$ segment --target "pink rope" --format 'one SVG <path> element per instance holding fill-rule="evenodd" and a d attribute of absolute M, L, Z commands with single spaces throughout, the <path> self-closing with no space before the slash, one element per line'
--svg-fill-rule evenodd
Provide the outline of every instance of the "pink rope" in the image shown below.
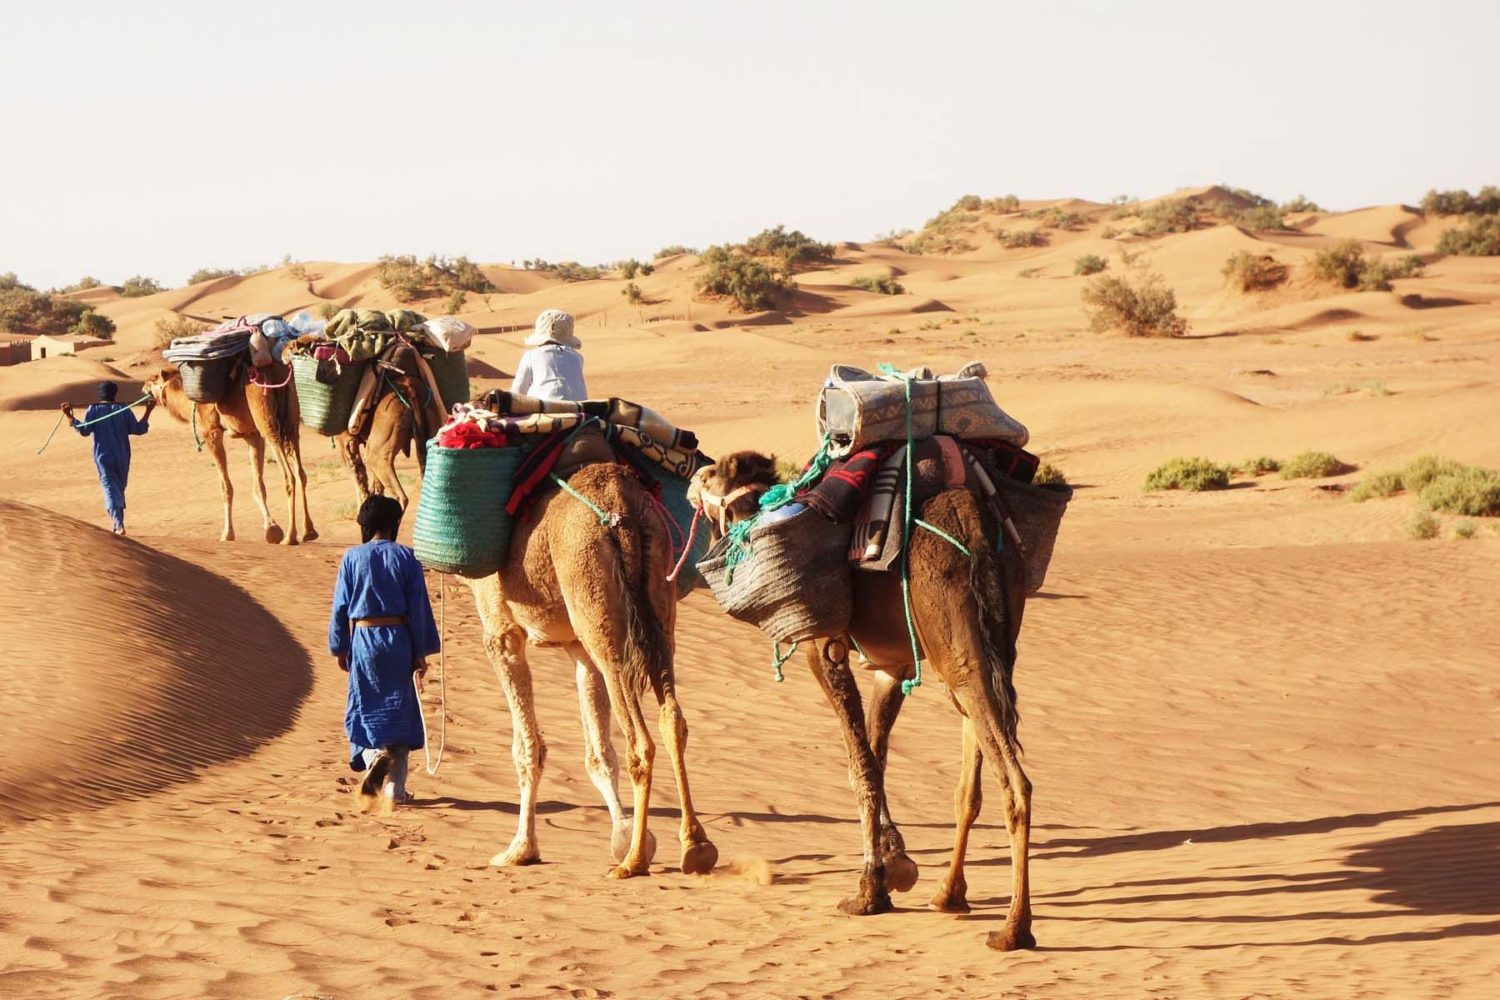
<path fill-rule="evenodd" d="M 665 579 L 669 582 L 676 581 L 692 550 L 699 524 L 703 517 L 703 507 L 695 507 L 694 514 L 686 542 L 683 547 L 681 556 L 672 571 Z"/>
<path fill-rule="evenodd" d="M 290 365 L 287 365 L 287 374 L 285 378 L 282 382 L 276 384 L 272 384 L 261 381 L 257 378 L 258 369 L 251 368 L 249 376 L 249 380 L 251 384 L 255 385 L 265 391 L 269 391 L 286 387 L 291 382 L 293 375 L 293 371 Z"/>
<path fill-rule="evenodd" d="M 674 556 L 678 551 L 682 536 L 680 528 L 675 524 L 675 520 L 656 494 L 647 492 L 647 496 L 666 527 Z"/>

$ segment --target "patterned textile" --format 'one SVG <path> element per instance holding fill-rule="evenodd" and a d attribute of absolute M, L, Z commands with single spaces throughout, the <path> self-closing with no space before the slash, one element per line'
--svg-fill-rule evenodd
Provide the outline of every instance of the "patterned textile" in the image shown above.
<path fill-rule="evenodd" d="M 857 517 L 868 499 L 881 463 L 897 445 L 874 447 L 860 451 L 843 460 L 833 463 L 818 483 L 798 495 L 797 500 L 816 510 L 831 521 L 845 523 Z"/>
<path fill-rule="evenodd" d="M 652 409 L 618 398 L 577 402 L 537 399 L 495 389 L 482 398 L 483 407 L 458 406 L 454 408 L 455 419 L 481 419 L 499 421 L 508 433 L 515 436 L 544 435 L 573 430 L 595 420 L 605 423 L 608 440 L 634 449 L 649 461 L 682 478 L 689 478 L 708 461 L 697 449 L 697 437 L 692 432 L 674 427 Z"/>

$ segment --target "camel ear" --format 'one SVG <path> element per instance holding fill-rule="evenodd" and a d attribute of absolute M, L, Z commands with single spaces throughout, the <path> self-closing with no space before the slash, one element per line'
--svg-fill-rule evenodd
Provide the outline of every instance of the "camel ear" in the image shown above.
<path fill-rule="evenodd" d="M 701 508 L 701 493 L 703 489 L 707 488 L 709 481 L 717 471 L 715 465 L 705 465 L 697 470 L 690 479 L 686 497 L 690 505 L 696 508 Z"/>

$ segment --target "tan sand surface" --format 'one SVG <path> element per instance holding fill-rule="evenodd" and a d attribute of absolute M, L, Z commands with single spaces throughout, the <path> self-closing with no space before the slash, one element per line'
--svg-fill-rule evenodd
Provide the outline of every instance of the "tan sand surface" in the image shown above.
<path fill-rule="evenodd" d="M 126 541 L 109 536 L 85 443 L 65 428 L 40 456 L 59 399 L 88 388 L 104 369 L 136 382 L 151 370 L 154 318 L 391 302 L 368 264 L 306 263 L 306 282 L 282 269 L 99 306 L 121 323 L 116 347 L 0 371 L 0 579 L 7 620 L 0 726 L 10 738 L 0 788 L 0 997 L 674 996 L 1485 997 L 1500 971 L 1500 529 L 1484 518 L 1474 541 L 1408 539 L 1412 497 L 1350 502 L 1347 486 L 1425 452 L 1500 467 L 1500 274 L 1492 260 L 1440 260 L 1386 294 L 1305 285 L 1258 297 L 1227 294 L 1218 271 L 1229 252 L 1258 245 L 1294 266 L 1332 237 L 1391 243 L 1405 209 L 1312 214 L 1308 234 L 1248 234 L 1228 226 L 1129 244 L 1176 289 L 1193 334 L 1182 341 L 1139 341 L 1087 330 L 1071 258 L 1096 251 L 1119 267 L 1107 208 L 1078 203 L 1095 221 L 1043 248 L 918 257 L 876 244 L 843 247 L 833 268 L 805 275 L 794 310 L 748 317 L 690 296 L 697 259 L 677 258 L 638 282 L 652 304 L 627 307 L 620 277 L 567 285 L 538 272 L 486 267 L 503 291 L 471 298 L 466 317 L 484 330 L 471 354 L 480 386 L 503 385 L 534 312 L 554 304 L 577 314 L 593 393 L 640 399 L 698 433 L 711 454 L 754 445 L 799 460 L 813 449 L 812 404 L 830 363 L 988 364 L 997 398 L 1031 428 L 1034 448 L 1079 484 L 1044 593 L 1030 603 L 1017 674 L 1028 770 L 1036 786 L 1033 885 L 1039 951 L 1001 955 L 982 946 L 1008 905 L 1007 843 L 992 787 L 970 851 L 970 916 L 958 919 L 925 908 L 950 848 L 958 721 L 935 683 L 911 698 L 895 734 L 887 789 L 923 878 L 890 915 L 850 919 L 834 909 L 858 879 L 859 835 L 838 728 L 805 668 L 772 682 L 767 641 L 695 593 L 680 614 L 678 669 L 696 798 L 723 862 L 711 878 L 676 872 L 670 777 L 658 781 L 651 820 L 663 846 L 649 879 L 607 881 L 609 821 L 584 771 L 571 666 L 554 650 L 532 654 L 549 753 L 541 806 L 542 866 L 497 871 L 485 863 L 514 831 L 509 714 L 484 658 L 468 591 L 432 575 L 446 615 L 446 755 L 438 775 L 414 774 L 415 805 L 383 819 L 356 810 L 342 729 L 344 678 L 325 653 L 326 604 L 341 547 L 354 541 L 353 489 L 322 438 L 302 440 L 322 541 L 298 548 L 218 542 L 219 486 L 186 427 L 159 413 L 135 450 Z M 1330 480 L 1246 478 L 1215 494 L 1144 493 L 1145 473 L 1173 455 L 1231 460 L 1326 449 L 1359 470 Z M 231 446 L 242 540 L 256 537 L 243 448 Z M 886 298 L 848 287 L 852 276 L 895 273 L 908 294 Z M 436 684 L 425 698 L 430 725 L 441 712 Z"/>

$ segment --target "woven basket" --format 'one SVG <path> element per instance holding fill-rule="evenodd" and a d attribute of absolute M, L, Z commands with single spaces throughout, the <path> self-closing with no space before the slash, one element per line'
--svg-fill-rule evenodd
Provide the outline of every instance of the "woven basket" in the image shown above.
<path fill-rule="evenodd" d="M 649 467 L 650 475 L 661 487 L 660 498 L 681 533 L 680 540 L 685 541 L 690 534 L 696 511 L 687 498 L 689 482 L 652 462 Z M 709 531 L 702 525 L 677 580 L 679 595 L 686 595 L 702 581 L 695 564 L 706 557 L 709 544 Z"/>
<path fill-rule="evenodd" d="M 1060 484 L 1035 485 L 1004 476 L 995 478 L 995 488 L 1010 513 L 1024 546 L 1027 595 L 1036 594 L 1042 588 L 1054 548 L 1061 521 L 1073 494 L 1072 487 Z"/>
<path fill-rule="evenodd" d="M 852 525 L 837 525 L 810 508 L 797 513 L 753 528 L 748 538 L 749 550 L 729 573 L 726 560 L 731 539 L 722 539 L 697 566 L 720 605 L 732 617 L 755 625 L 777 642 L 795 642 L 841 634 L 848 629 L 852 608 L 852 572 L 846 557 Z"/>
<path fill-rule="evenodd" d="M 327 385 L 317 379 L 318 360 L 307 354 L 295 354 L 292 358 L 292 365 L 303 425 L 324 436 L 335 436 L 346 431 L 363 371 L 363 365 L 346 365 L 333 385 Z"/>
<path fill-rule="evenodd" d="M 198 361 L 182 361 L 178 363 L 184 394 L 191 400 L 200 403 L 216 403 L 222 400 L 228 392 L 230 370 L 234 362 L 234 357 Z"/>
<path fill-rule="evenodd" d="M 462 350 L 449 353 L 437 352 L 422 355 L 432 372 L 446 410 L 458 403 L 466 403 L 470 401 L 470 387 L 465 354 Z"/>
<path fill-rule="evenodd" d="M 473 577 L 484 576 L 497 571 L 507 558 L 513 519 L 504 509 L 513 489 L 513 476 L 525 453 L 523 448 L 454 449 L 441 447 L 433 440 L 428 442 L 425 473 L 422 482 L 413 535 L 415 556 L 430 570 Z"/>

